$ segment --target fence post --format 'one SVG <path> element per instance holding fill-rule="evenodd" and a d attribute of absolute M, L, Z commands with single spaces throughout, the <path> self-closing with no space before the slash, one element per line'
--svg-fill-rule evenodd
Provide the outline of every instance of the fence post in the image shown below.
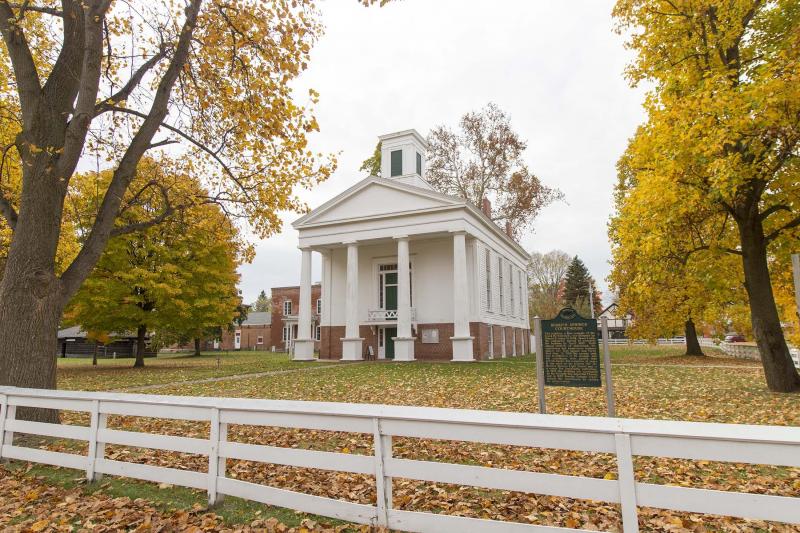
<path fill-rule="evenodd" d="M 9 420 L 15 420 L 16 414 L 16 405 L 9 405 L 8 398 L 7 394 L 4 398 L 4 406 L 2 419 L 0 419 L 0 458 L 2 458 L 2 447 L 6 445 L 10 446 L 13 445 L 14 432 L 5 429 Z"/>
<path fill-rule="evenodd" d="M 618 483 L 620 494 L 620 498 L 624 533 L 638 533 L 639 530 L 634 468 L 629 434 L 621 433 L 615 434 L 616 456 L 618 468 Z"/>
<path fill-rule="evenodd" d="M 609 417 L 616 417 L 615 400 L 612 372 L 609 345 L 607 317 L 603 316 L 601 319 L 601 333 L 603 348 L 603 355 L 607 403 L 607 409 Z"/>
<path fill-rule="evenodd" d="M 545 392 L 544 375 L 543 343 L 542 332 L 542 319 L 538 316 L 534 318 L 534 331 L 536 346 L 536 362 L 537 384 L 539 404 L 539 412 L 542 414 L 546 414 Z"/>
<path fill-rule="evenodd" d="M 7 414 L 8 408 L 8 396 L 4 394 L 0 396 L 0 459 L 2 459 L 2 447 L 4 443 L 5 426 L 5 422 Z"/>
<path fill-rule="evenodd" d="M 86 478 L 88 482 L 92 482 L 96 481 L 96 466 L 98 443 L 98 434 L 100 423 L 99 404 L 99 400 L 93 400 L 92 403 L 88 446 L 87 461 Z M 102 424 L 105 428 L 105 417 Z"/>
<path fill-rule="evenodd" d="M 225 464 L 225 458 L 220 458 L 219 453 L 220 442 L 227 439 L 227 424 L 220 424 L 220 413 L 219 408 L 212 408 L 210 419 L 209 455 L 208 480 L 208 503 L 210 507 L 216 505 L 222 501 L 217 489 L 218 481 L 218 476 L 224 476 Z M 224 426 L 224 436 L 222 426 Z"/>
<path fill-rule="evenodd" d="M 391 457 L 392 452 L 391 447 L 392 445 L 391 436 L 385 436 L 381 434 L 380 421 L 378 418 L 373 418 L 375 467 L 375 474 L 377 498 L 376 497 L 377 509 L 377 525 L 388 528 L 388 512 L 392 505 L 392 478 L 385 476 L 384 470 L 385 461 Z"/>

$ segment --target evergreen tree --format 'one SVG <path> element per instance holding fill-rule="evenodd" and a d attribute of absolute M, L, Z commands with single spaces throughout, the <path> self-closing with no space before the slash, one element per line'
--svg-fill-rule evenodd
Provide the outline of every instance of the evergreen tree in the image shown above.
<path fill-rule="evenodd" d="M 271 310 L 271 298 L 267 296 L 265 291 L 262 290 L 254 303 L 252 304 L 251 309 L 254 312 L 267 312 Z"/>
<path fill-rule="evenodd" d="M 582 261 L 576 255 L 569 266 L 564 280 L 563 295 L 563 300 L 564 304 L 574 309 L 582 316 L 587 318 L 599 315 L 602 310 L 602 296 L 601 292 L 597 290 L 595 281 Z M 590 290 L 593 292 L 590 298 Z"/>
<path fill-rule="evenodd" d="M 584 302 L 588 302 L 590 282 L 591 278 L 585 265 L 576 255 L 569 266 L 565 277 L 564 300 L 565 304 L 577 309 L 578 305 Z"/>

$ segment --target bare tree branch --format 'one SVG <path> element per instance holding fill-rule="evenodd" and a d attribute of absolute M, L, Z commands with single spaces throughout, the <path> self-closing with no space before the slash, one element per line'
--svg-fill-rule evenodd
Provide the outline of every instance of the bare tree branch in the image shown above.
<path fill-rule="evenodd" d="M 202 0 L 192 0 L 185 10 L 185 18 L 174 54 L 169 65 L 159 83 L 149 112 L 131 141 L 112 177 L 111 181 L 90 234 L 81 250 L 61 277 L 62 299 L 66 300 L 75 292 L 99 258 L 112 231 L 122 200 L 131 181 L 135 175 L 138 163 L 149 147 L 155 134 L 161 126 L 168 112 L 168 107 L 171 91 L 187 59 L 192 36 L 196 23 Z M 95 106 L 92 102 L 92 113 Z"/>
<path fill-rule="evenodd" d="M 24 33 L 21 27 L 13 22 L 15 18 L 10 5 L 6 0 L 0 0 L 0 29 L 11 60 L 18 89 L 23 123 L 27 128 L 32 125 L 34 113 L 40 98 L 41 85 L 38 73 Z"/>
<path fill-rule="evenodd" d="M 94 116 L 98 115 L 113 108 L 117 104 L 127 100 L 132 92 L 141 82 L 146 73 L 168 55 L 168 47 L 162 46 L 159 52 L 150 58 L 137 69 L 125 85 L 118 91 L 96 105 Z"/>
<path fill-rule="evenodd" d="M 22 4 L 17 4 L 13 3 L 8 5 L 13 9 L 21 9 L 21 16 L 26 11 L 38 12 L 39 13 L 51 15 L 57 17 L 63 17 L 63 12 L 57 9 L 49 7 L 44 6 L 40 6 L 30 5 L 27 1 Z"/>
<path fill-rule="evenodd" d="M 160 214 L 144 222 L 133 223 L 113 228 L 110 233 L 110 237 L 112 237 L 144 230 L 159 224 L 168 219 L 177 209 L 171 205 L 167 188 L 157 182 L 151 181 L 136 194 L 134 198 L 138 198 L 143 192 L 151 186 L 155 186 L 159 188 L 164 202 L 164 208 Z"/>
<path fill-rule="evenodd" d="M 786 211 L 791 212 L 790 206 L 782 204 L 777 204 L 765 209 L 761 214 L 759 219 L 763 221 L 773 214 L 780 211 Z"/>
<path fill-rule="evenodd" d="M 770 242 L 779 236 L 780 234 L 789 229 L 800 226 L 800 216 L 796 217 L 785 224 L 765 236 L 765 241 Z"/>
<path fill-rule="evenodd" d="M 83 32 L 84 38 L 82 65 L 78 88 L 77 100 L 72 118 L 68 124 L 63 152 L 58 162 L 58 171 L 61 176 L 71 176 L 77 165 L 84 147 L 87 133 L 92 120 L 102 72 L 103 38 L 103 24 L 106 12 L 109 8 L 111 0 L 96 0 L 84 15 L 85 27 Z"/>

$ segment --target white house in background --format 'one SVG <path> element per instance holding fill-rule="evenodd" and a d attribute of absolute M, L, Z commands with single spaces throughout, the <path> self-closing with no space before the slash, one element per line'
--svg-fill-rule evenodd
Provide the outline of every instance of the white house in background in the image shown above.
<path fill-rule="evenodd" d="M 529 257 L 525 250 L 482 211 L 464 200 L 436 192 L 425 180 L 426 141 L 414 129 L 382 136 L 382 177 L 368 177 L 294 222 L 302 252 L 298 336 L 295 340 L 294 359 L 302 360 L 314 358 L 311 298 L 311 253 L 322 254 L 320 358 L 358 360 L 368 355 L 395 360 L 438 359 L 465 361 L 518 355 L 529 351 L 529 327 L 526 267 Z"/>

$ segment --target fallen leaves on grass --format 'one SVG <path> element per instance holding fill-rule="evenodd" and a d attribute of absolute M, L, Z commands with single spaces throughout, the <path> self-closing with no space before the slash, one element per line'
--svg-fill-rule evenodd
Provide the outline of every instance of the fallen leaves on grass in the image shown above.
<path fill-rule="evenodd" d="M 332 526 L 305 519 L 298 527 L 288 527 L 274 518 L 259 518 L 246 524 L 226 525 L 221 517 L 199 505 L 192 508 L 161 512 L 149 502 L 140 498 L 112 497 L 99 490 L 91 494 L 83 494 L 80 488 L 67 489 L 46 484 L 37 478 L 27 476 L 20 472 L 12 472 L 0 466 L 0 493 L 3 497 L 0 501 L 0 528 L 8 532 L 51 532 L 62 531 L 93 532 L 98 533 L 115 531 L 148 532 L 169 532 L 178 531 L 192 533 L 208 531 L 238 532 L 301 533 L 335 533 L 347 530 L 369 530 L 360 526 L 344 525 Z"/>
<path fill-rule="evenodd" d="M 482 364 L 366 364 L 325 369 L 315 372 L 159 389 L 158 394 L 170 394 L 375 403 L 531 412 L 536 410 L 535 366 L 529 362 L 512 360 Z M 678 365 L 675 350 L 642 355 L 625 354 L 660 366 L 618 366 L 613 369 L 619 415 L 625 417 L 784 425 L 800 425 L 800 397 L 767 392 L 761 370 L 748 363 L 733 369 Z M 619 507 L 598 502 L 396 479 L 393 483 L 394 506 L 404 509 L 608 531 L 621 531 Z M 393 452 L 396 457 L 439 461 L 608 479 L 616 477 L 614 456 L 535 448 L 508 447 L 444 441 L 394 439 Z M 800 497 L 800 469 L 636 457 L 637 481 Z M 374 478 L 367 476 L 241 461 L 228 461 L 228 475 L 239 479 L 334 498 L 370 504 L 375 502 Z M 371 435 L 265 427 L 230 426 L 229 440 L 290 448 L 303 448 L 372 455 Z M 800 531 L 796 526 L 641 508 L 641 527 L 657 531 Z M 547 388 L 548 411 L 560 414 L 605 415 L 604 390 Z M 200 471 L 207 469 L 207 457 L 108 445 L 106 453 L 121 460 Z M 128 417 L 110 417 L 110 427 L 207 439 L 209 424 Z M 49 449 L 63 449 L 64 443 L 47 443 Z M 671 358 L 674 366 L 661 365 L 663 358 Z M 81 418 L 63 413 L 67 422 Z"/>

